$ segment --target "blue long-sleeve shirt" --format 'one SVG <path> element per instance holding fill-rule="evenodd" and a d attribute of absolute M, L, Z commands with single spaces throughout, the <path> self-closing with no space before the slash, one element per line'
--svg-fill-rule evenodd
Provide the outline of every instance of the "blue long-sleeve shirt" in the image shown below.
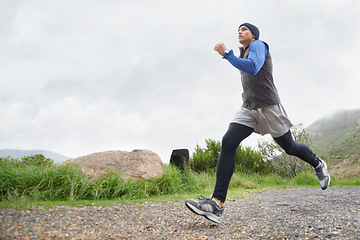
<path fill-rule="evenodd" d="M 256 40 L 250 45 L 249 49 L 249 55 L 247 59 L 245 59 L 235 56 L 233 50 L 230 50 L 228 54 L 225 57 L 232 65 L 241 71 L 249 75 L 253 76 L 257 74 L 259 72 L 263 65 L 268 54 L 268 50 L 266 46 L 263 42 L 259 40 Z"/>

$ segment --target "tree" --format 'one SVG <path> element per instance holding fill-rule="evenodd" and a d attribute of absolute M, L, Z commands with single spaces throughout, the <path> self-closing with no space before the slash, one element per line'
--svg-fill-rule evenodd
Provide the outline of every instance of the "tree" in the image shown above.
<path fill-rule="evenodd" d="M 272 140 L 271 141 L 263 140 L 259 140 L 258 145 L 259 152 L 263 160 L 267 162 L 271 165 L 274 170 L 275 174 L 285 177 L 291 178 L 296 176 L 299 172 L 306 171 L 311 171 L 312 167 L 307 163 L 296 157 L 286 154 L 284 150 Z M 291 129 L 294 140 L 301 143 L 305 144 L 314 150 L 314 147 L 308 134 L 303 127 L 303 124 L 298 124 Z"/>

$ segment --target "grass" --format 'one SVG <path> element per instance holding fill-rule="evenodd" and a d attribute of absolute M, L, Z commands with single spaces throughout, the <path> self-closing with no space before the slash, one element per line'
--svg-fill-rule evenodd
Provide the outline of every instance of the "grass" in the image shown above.
<path fill-rule="evenodd" d="M 68 202 L 75 205 L 82 201 L 121 201 L 126 202 L 133 201 L 137 199 L 148 199 L 148 198 L 181 193 L 191 193 L 198 190 L 197 179 L 196 174 L 191 172 L 183 173 L 171 165 L 166 165 L 164 174 L 159 177 L 155 177 L 148 179 L 140 179 L 138 180 L 126 179 L 119 175 L 111 172 L 97 179 L 88 178 L 82 173 L 80 169 L 73 165 L 39 165 L 39 166 L 23 164 L 18 164 L 18 162 L 0 161 L 0 201 L 1 205 L 13 202 L 25 203 L 34 202 Z"/>
<path fill-rule="evenodd" d="M 60 205 L 81 206 L 105 206 L 123 203 L 130 204 L 148 202 L 183 201 L 188 198 L 195 198 L 200 195 L 209 196 L 212 192 L 216 178 L 214 173 L 200 173 L 188 172 L 184 173 L 170 165 L 165 165 L 165 173 L 161 176 L 148 179 L 132 180 L 125 180 L 120 176 L 111 172 L 98 179 L 90 179 L 83 175 L 79 169 L 72 165 L 66 165 L 58 166 L 53 164 L 36 166 L 32 165 L 17 165 L 10 162 L 2 161 L 0 167 L 0 208 L 15 208 L 24 209 L 39 206 L 50 208 Z M 228 198 L 246 198 L 248 192 L 259 192 L 269 188 L 286 188 L 319 187 L 316 176 L 308 172 L 304 172 L 291 179 L 283 178 L 276 175 L 267 175 L 234 173 L 229 187 Z M 348 179 L 340 179 L 332 178 L 330 187 L 349 187 L 360 186 L 360 178 Z"/>

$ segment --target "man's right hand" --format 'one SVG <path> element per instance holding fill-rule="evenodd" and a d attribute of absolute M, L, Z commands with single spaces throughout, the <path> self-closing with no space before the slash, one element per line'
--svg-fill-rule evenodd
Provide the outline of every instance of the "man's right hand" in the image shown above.
<path fill-rule="evenodd" d="M 224 43 L 219 43 L 215 45 L 214 50 L 218 52 L 222 57 L 224 52 L 226 49 L 227 49 Z"/>

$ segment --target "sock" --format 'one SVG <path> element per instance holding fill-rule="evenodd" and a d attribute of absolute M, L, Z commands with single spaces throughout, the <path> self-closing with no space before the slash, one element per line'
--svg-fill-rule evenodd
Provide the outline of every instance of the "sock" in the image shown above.
<path fill-rule="evenodd" d="M 218 202 L 212 197 L 211 200 L 215 202 L 218 207 L 221 208 Z"/>

